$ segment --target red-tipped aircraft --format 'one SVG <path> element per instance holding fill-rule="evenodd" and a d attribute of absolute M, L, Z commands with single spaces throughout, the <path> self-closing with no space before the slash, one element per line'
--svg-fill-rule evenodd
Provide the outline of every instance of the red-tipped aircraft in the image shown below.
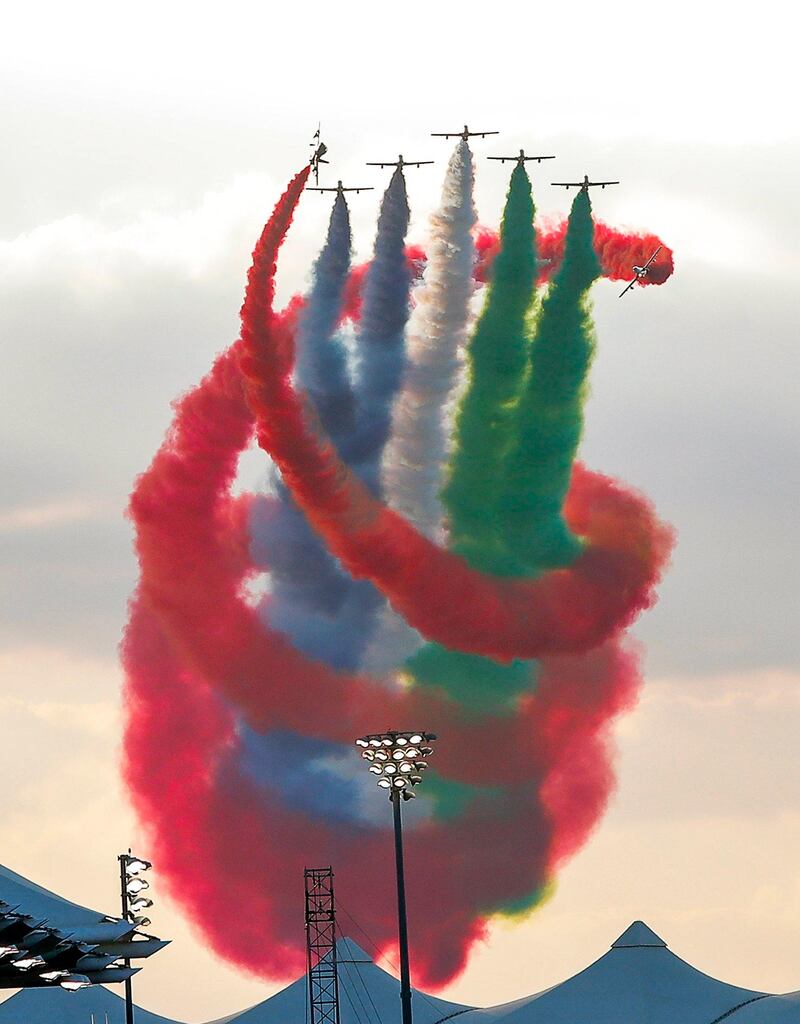
<path fill-rule="evenodd" d="M 630 290 L 635 284 L 648 276 L 650 267 L 664 246 L 659 245 L 658 247 L 643 266 L 638 266 L 634 265 L 632 269 L 635 275 L 634 279 L 629 282 L 624 290 L 619 296 L 620 298 Z"/>
<path fill-rule="evenodd" d="M 582 182 L 552 182 L 550 185 L 564 187 L 568 189 L 572 187 L 576 187 L 585 192 L 588 192 L 589 188 L 598 186 L 604 189 L 606 186 L 620 184 L 620 181 L 590 181 L 587 174 Z"/>
<path fill-rule="evenodd" d="M 466 124 L 461 132 L 436 133 L 431 133 L 432 137 L 454 138 L 458 137 L 465 141 L 472 137 L 477 137 L 484 138 L 489 135 L 494 135 L 499 134 L 499 131 L 494 131 L 478 132 L 470 131 Z"/>

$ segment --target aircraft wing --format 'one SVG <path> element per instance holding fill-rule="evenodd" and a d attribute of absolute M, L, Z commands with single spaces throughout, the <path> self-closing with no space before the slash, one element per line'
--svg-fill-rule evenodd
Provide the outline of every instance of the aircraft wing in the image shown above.
<path fill-rule="evenodd" d="M 621 294 L 620 292 L 619 298 L 623 297 L 629 290 L 633 288 L 634 285 L 638 279 L 637 277 L 630 281 L 625 288 Z"/>
<path fill-rule="evenodd" d="M 382 168 L 389 166 L 397 166 L 397 160 L 392 162 L 365 162 L 365 166 L 376 166 Z"/>
<path fill-rule="evenodd" d="M 344 192 L 354 192 L 358 193 L 362 191 L 374 190 L 374 187 L 346 187 L 341 190 Z"/>
<path fill-rule="evenodd" d="M 550 182 L 551 186 L 556 186 L 568 188 L 573 187 L 582 187 L 584 184 L 584 182 Z"/>
<path fill-rule="evenodd" d="M 519 159 L 518 157 L 514 157 L 488 156 L 487 159 L 491 160 L 495 160 L 504 163 L 508 160 L 511 161 Z"/>
<path fill-rule="evenodd" d="M 458 132 L 454 133 L 431 133 L 431 137 L 442 137 L 444 138 L 459 137 L 464 133 L 462 132 Z"/>
<path fill-rule="evenodd" d="M 598 181 L 596 182 L 589 182 L 588 184 L 591 186 L 599 186 L 604 187 L 608 185 L 620 184 L 620 181 Z"/>
<path fill-rule="evenodd" d="M 332 192 L 338 192 L 338 188 L 332 187 L 326 187 L 310 186 L 312 187 L 307 187 L 306 191 Z"/>
<path fill-rule="evenodd" d="M 419 167 L 425 165 L 431 165 L 435 163 L 434 161 L 430 160 L 428 161 L 404 161 L 404 165 L 407 166 Z"/>
<path fill-rule="evenodd" d="M 663 246 L 659 245 L 655 251 L 643 266 L 642 270 L 649 268 L 660 252 Z"/>

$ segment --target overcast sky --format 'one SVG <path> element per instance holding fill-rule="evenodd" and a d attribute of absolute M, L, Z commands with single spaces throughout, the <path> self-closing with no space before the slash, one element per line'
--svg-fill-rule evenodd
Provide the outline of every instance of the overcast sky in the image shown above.
<path fill-rule="evenodd" d="M 170 400 L 196 382 L 235 335 L 249 251 L 284 182 L 302 163 L 318 119 L 331 151 L 330 175 L 372 185 L 384 179 L 362 163 L 396 155 L 439 162 L 407 175 L 417 240 L 436 201 L 449 145 L 427 135 L 463 125 L 503 131 L 502 139 L 477 142 L 479 216 L 496 224 L 509 172 L 480 156 L 520 148 L 558 154 L 558 174 L 617 176 L 623 185 L 595 196 L 595 213 L 612 225 L 652 229 L 675 250 L 676 275 L 665 285 L 617 299 L 618 288 L 603 281 L 594 289 L 599 344 L 583 454 L 589 464 L 643 489 L 678 530 L 678 547 L 658 605 L 636 629 L 647 648 L 647 681 L 641 706 L 618 726 L 620 785 L 613 807 L 588 846 L 564 871 L 552 903 L 522 926 L 499 925 L 450 996 L 491 1004 L 553 984 L 601 954 L 634 917 L 643 917 L 681 956 L 729 981 L 774 991 L 800 988 L 800 772 L 795 744 L 800 728 L 796 523 L 798 506 L 798 156 L 795 41 L 776 2 L 736 11 L 697 3 L 561 4 L 538 9 L 508 2 L 381 6 L 356 0 L 302 6 L 228 3 L 211 12 L 161 0 L 122 9 L 106 3 L 18 4 L 0 34 L 0 338 L 3 354 L 0 465 L 2 807 L 0 861 L 71 898 L 114 911 L 116 854 L 139 834 L 117 778 L 120 676 L 116 650 L 136 572 L 124 509 L 134 476 L 146 467 L 170 420 Z M 211 958 L 162 894 L 153 912 L 154 930 L 176 941 L 136 979 L 137 996 L 147 1008 L 197 1022 L 257 1001 L 271 990 Z M 281 267 L 281 296 L 301 287 L 323 234 L 330 203 L 315 194 L 305 197 Z M 379 192 L 354 197 L 352 209 L 359 256 L 370 251 Z M 548 188 L 550 169 L 534 171 L 535 196 L 544 214 L 565 210 L 565 193 Z M 264 467 L 248 462 L 254 485 Z"/>

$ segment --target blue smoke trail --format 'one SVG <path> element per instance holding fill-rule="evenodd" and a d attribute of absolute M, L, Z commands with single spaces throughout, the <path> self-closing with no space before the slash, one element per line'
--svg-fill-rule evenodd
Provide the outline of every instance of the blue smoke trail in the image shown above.
<path fill-rule="evenodd" d="M 410 216 L 404 175 L 399 167 L 394 173 L 382 201 L 372 262 L 364 286 L 362 313 L 356 339 L 355 389 L 357 402 L 355 429 L 346 449 L 348 460 L 363 481 L 376 494 L 380 493 L 380 460 L 390 432 L 392 405 L 402 379 L 405 366 L 405 330 L 409 315 L 411 272 L 405 253 L 405 246 Z"/>
<path fill-rule="evenodd" d="M 355 399 L 349 376 L 346 349 L 337 327 L 341 314 L 344 289 L 349 271 L 352 241 L 349 211 L 344 195 L 338 194 L 333 207 L 326 242 L 314 266 L 312 289 L 305 309 L 298 325 L 297 344 L 296 378 L 312 399 L 324 428 L 338 447 L 353 429 Z"/>
<path fill-rule="evenodd" d="M 405 364 L 405 327 L 408 319 L 411 273 L 404 250 L 410 215 L 404 178 L 399 168 L 393 176 L 382 201 L 372 262 L 365 281 L 361 318 L 355 341 L 356 351 L 355 386 L 349 382 L 346 348 L 336 332 L 349 260 L 350 242 L 349 221 L 343 196 L 336 199 L 326 244 L 315 266 L 314 283 L 299 333 L 297 377 L 314 401 L 325 429 L 365 483 L 378 492 L 381 456 L 390 430 L 392 404 L 401 381 Z M 269 562 L 273 568 L 274 587 L 269 609 L 270 623 L 288 634 L 300 650 L 337 668 L 357 670 L 370 636 L 377 611 L 385 601 L 370 583 L 353 580 L 338 567 L 282 490 L 283 501 L 269 526 Z"/>
<path fill-rule="evenodd" d="M 398 169 L 393 176 L 382 201 L 373 257 L 364 285 L 361 320 L 356 335 L 354 385 L 349 384 L 346 349 L 336 331 L 349 262 L 350 244 L 349 219 L 343 197 L 337 197 L 325 246 L 316 262 L 312 287 L 298 335 L 297 377 L 317 407 L 322 424 L 363 481 L 377 493 L 380 485 L 380 463 L 391 425 L 391 408 L 405 368 L 405 328 L 408 317 L 411 274 L 404 251 L 409 215 L 404 177 Z M 337 668 L 357 670 L 383 598 L 372 585 L 346 576 L 317 540 L 279 482 L 280 505 L 266 524 L 253 523 L 253 554 L 271 567 L 274 591 L 263 607 L 272 625 L 284 631 L 302 652 Z M 261 735 L 242 728 L 242 763 L 254 778 L 276 790 L 294 807 L 312 800 L 316 813 L 341 817 L 347 807 L 354 820 L 364 820 L 361 770 L 353 777 L 345 771 L 339 748 L 285 732 Z"/>
<path fill-rule="evenodd" d="M 279 480 L 274 483 L 280 501 L 267 523 L 251 522 L 253 557 L 261 564 L 269 564 L 273 592 L 267 608 L 271 624 L 285 632 L 304 653 L 329 660 L 333 666 L 345 668 L 346 652 L 337 650 L 342 644 L 331 624 L 346 594 L 350 580 L 319 541 Z M 351 235 L 349 212 L 344 196 L 338 194 L 332 211 L 326 242 L 314 266 L 312 286 L 304 312 L 298 323 L 296 377 L 313 401 L 324 428 L 339 446 L 353 431 L 355 400 L 349 377 L 346 348 L 337 330 L 350 263 Z"/>

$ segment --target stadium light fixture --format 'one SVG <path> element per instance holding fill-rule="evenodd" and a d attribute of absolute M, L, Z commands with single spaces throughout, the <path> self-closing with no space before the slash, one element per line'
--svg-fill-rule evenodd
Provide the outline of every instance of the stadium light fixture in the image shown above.
<path fill-rule="evenodd" d="M 61 978 L 67 977 L 69 974 L 69 970 L 51 970 L 53 971 L 42 972 L 39 976 L 43 979 L 49 982 L 52 982 Z"/>
<path fill-rule="evenodd" d="M 152 866 L 151 862 L 134 857 L 130 857 L 126 865 L 126 874 L 131 877 L 136 875 L 143 871 L 151 868 Z"/>
<path fill-rule="evenodd" d="M 83 975 L 75 974 L 71 974 L 64 980 L 60 982 L 60 986 L 68 991 L 77 991 L 91 985 L 89 978 Z"/>
<path fill-rule="evenodd" d="M 367 762 L 369 771 L 376 779 L 377 786 L 387 793 L 393 809 L 398 908 L 398 924 L 400 956 L 402 1024 L 412 1024 L 412 1011 L 403 853 L 401 803 L 415 797 L 414 788 L 422 782 L 423 774 L 428 766 L 424 758 L 434 752 L 431 744 L 437 737 L 434 733 L 408 732 L 390 730 L 384 733 L 366 735 L 355 740 L 356 746 L 361 749 L 361 756 Z"/>
<path fill-rule="evenodd" d="M 151 924 L 150 918 L 138 914 L 139 911 L 152 907 L 152 900 L 141 895 L 145 890 L 149 889 L 149 881 L 139 876 L 152 868 L 152 863 L 136 856 L 129 849 L 126 853 L 120 854 L 118 858 L 120 869 L 120 886 L 122 917 L 134 927 L 145 927 Z M 131 978 L 127 977 L 124 982 L 125 992 L 125 1015 L 126 1024 L 134 1024 L 134 1013 Z M 130 959 L 124 961 L 124 967 L 130 968 Z M 62 988 L 67 986 L 62 982 Z"/>
<path fill-rule="evenodd" d="M 37 955 L 38 956 L 25 957 L 12 961 L 12 966 L 17 969 L 24 971 L 30 970 L 34 967 L 39 967 L 44 965 L 46 961 L 42 957 Z"/>

